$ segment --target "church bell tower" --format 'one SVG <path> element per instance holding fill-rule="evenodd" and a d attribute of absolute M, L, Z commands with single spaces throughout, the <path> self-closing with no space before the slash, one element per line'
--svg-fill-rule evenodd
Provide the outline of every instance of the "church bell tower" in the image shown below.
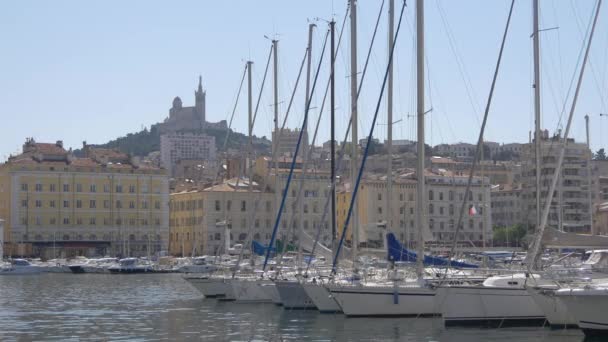
<path fill-rule="evenodd" d="M 201 121 L 201 125 L 204 125 L 206 122 L 206 93 L 207 92 L 203 91 L 202 84 L 202 76 L 199 75 L 199 79 L 198 88 L 195 92 L 195 109 Z"/>

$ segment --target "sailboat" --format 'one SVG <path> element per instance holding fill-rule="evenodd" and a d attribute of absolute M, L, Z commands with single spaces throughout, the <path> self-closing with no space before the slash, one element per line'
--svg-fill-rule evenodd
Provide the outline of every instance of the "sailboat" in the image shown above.
<path fill-rule="evenodd" d="M 559 285 L 559 280 L 546 277 L 539 269 L 539 259 L 550 207 L 564 157 L 564 153 L 579 92 L 601 2 L 597 6 L 593 24 L 589 37 L 576 88 L 564 136 L 559 148 L 559 157 L 542 213 L 537 216 L 537 230 L 535 239 L 526 257 L 526 261 L 531 271 L 491 277 L 485 280 L 482 286 L 452 286 L 440 287 L 437 292 L 442 294 L 443 301 L 439 304 L 445 325 L 487 325 L 492 326 L 543 325 L 548 317 L 555 320 L 549 324 L 568 326 L 574 321 L 566 311 L 564 306 L 545 297 L 540 297 L 543 293 L 556 289 Z M 537 209 L 540 213 L 540 129 L 540 108 L 539 73 L 538 0 L 533 0 L 534 22 L 535 102 L 536 128 L 535 140 L 536 146 Z"/>
<path fill-rule="evenodd" d="M 347 316 L 430 316 L 437 315 L 438 311 L 435 305 L 436 291 L 425 283 L 423 258 L 417 258 L 417 279 L 404 280 L 388 279 L 381 283 L 357 283 L 349 285 L 332 284 L 328 286 L 332 295 Z M 416 4 L 417 31 L 417 97 L 418 131 L 417 199 L 423 209 L 425 197 L 424 159 L 424 111 L 424 0 L 418 0 Z M 425 218 L 423 210 L 417 210 L 417 220 L 419 228 L 417 246 L 419 255 L 424 255 L 424 238 L 422 234 L 425 228 Z M 364 154 L 362 167 L 359 171 L 358 179 L 353 190 L 352 201 L 354 202 L 366 155 Z M 356 7 L 353 2 L 351 10 L 351 27 L 356 24 Z M 386 77 L 391 69 L 394 41 L 390 53 Z M 356 63 L 351 63 L 351 78 L 356 78 Z M 351 58 L 356 58 L 355 54 L 351 52 Z M 357 38 L 351 36 L 351 40 Z M 352 121 L 356 121 L 354 115 Z M 355 234 L 357 229 L 355 224 Z"/>

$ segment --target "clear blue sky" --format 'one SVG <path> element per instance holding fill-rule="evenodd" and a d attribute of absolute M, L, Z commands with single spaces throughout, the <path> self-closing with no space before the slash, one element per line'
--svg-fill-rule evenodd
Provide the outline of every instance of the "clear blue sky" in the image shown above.
<path fill-rule="evenodd" d="M 306 43 L 308 21 L 318 17 L 329 19 L 334 14 L 340 27 L 347 1 L 314 0 L 302 1 L 267 0 L 253 1 L 33 1 L 3 1 L 0 5 L 0 160 L 19 150 L 26 137 L 32 136 L 39 141 L 63 140 L 65 145 L 76 148 L 85 140 L 90 143 L 101 143 L 160 121 L 166 117 L 173 98 L 179 94 L 185 105 L 192 105 L 198 74 L 202 75 L 207 94 L 207 113 L 209 121 L 225 120 L 231 109 L 245 60 L 255 60 L 254 78 L 257 95 L 270 43 L 263 36 L 279 35 L 281 117 L 283 116 Z M 427 104 L 434 109 L 427 119 L 427 142 L 433 144 L 476 140 L 510 0 L 426 0 L 427 53 L 429 73 Z M 485 140 L 503 142 L 526 142 L 533 123 L 532 102 L 531 0 L 518 0 L 516 7 Z M 566 96 L 594 2 L 590 0 L 541 0 L 543 28 L 560 27 L 542 33 L 542 62 L 543 126 L 553 131 L 557 126 L 564 101 L 571 102 Z M 591 55 L 592 68 L 588 68 L 577 109 L 572 133 L 577 140 L 584 138 L 584 113 L 591 113 L 592 143 L 594 150 L 608 143 L 608 118 L 600 119 L 599 112 L 608 113 L 608 4 L 603 5 Z M 414 121 L 407 117 L 415 110 L 413 49 L 414 1 L 409 1 L 396 55 L 395 120 L 404 119 L 395 126 L 395 138 L 415 139 Z M 386 58 L 386 6 L 360 101 L 360 137 L 367 134 L 378 95 Z M 348 112 L 348 37 L 346 33 L 337 60 L 339 136 L 343 135 Z M 360 0 L 359 5 L 359 70 L 362 69 L 381 0 Z M 255 134 L 268 136 L 272 125 L 272 94 L 269 86 L 264 92 Z M 298 91 L 289 127 L 299 126 L 304 105 L 303 93 Z M 233 128 L 246 133 L 246 103 L 243 96 Z M 318 61 L 326 23 L 319 20 L 314 45 L 314 63 Z M 327 74 L 326 63 L 312 105 L 319 108 Z M 328 140 L 328 127 L 326 119 L 321 126 L 319 142 Z M 378 125 L 374 134 L 383 140 L 386 135 L 386 126 Z M 386 123 L 384 105 L 379 124 Z M 319 112 L 313 109 L 313 121 Z"/>

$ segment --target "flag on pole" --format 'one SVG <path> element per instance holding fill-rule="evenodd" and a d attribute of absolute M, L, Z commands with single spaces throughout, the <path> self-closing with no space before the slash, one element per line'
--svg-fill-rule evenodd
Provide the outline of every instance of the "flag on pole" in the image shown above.
<path fill-rule="evenodd" d="M 475 207 L 472 204 L 469 209 L 469 216 L 473 216 L 477 215 L 477 211 Z"/>

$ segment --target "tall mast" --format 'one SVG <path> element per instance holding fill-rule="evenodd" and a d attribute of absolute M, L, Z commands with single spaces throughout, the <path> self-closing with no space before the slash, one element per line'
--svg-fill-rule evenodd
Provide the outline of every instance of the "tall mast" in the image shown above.
<path fill-rule="evenodd" d="M 336 202 L 335 204 L 336 195 L 335 180 L 336 182 L 335 167 L 335 79 L 334 75 L 335 69 L 335 22 L 333 19 L 330 23 L 331 40 L 330 65 L 330 108 L 331 124 L 330 143 L 331 149 L 330 153 L 331 173 L 331 208 L 332 250 L 335 248 L 336 230 Z"/>
<path fill-rule="evenodd" d="M 308 104 L 310 93 L 310 87 L 311 75 L 312 67 L 311 69 L 312 55 L 312 47 L 313 35 L 313 31 L 316 26 L 314 23 L 309 24 L 308 39 L 307 52 L 308 50 L 307 59 L 307 70 L 306 81 L 305 100 L 304 109 Z M 305 128 L 308 131 L 308 122 Z M 306 155 L 306 151 L 303 155 Z"/>
<path fill-rule="evenodd" d="M 252 68 L 253 64 L 252 60 L 247 62 L 248 92 L 248 132 L 249 138 L 248 161 L 248 181 L 249 205 L 249 210 L 253 210 L 251 200 L 253 197 L 252 166 L 253 150 L 253 142 L 252 133 L 253 119 L 252 86 Z M 241 227 L 244 229 L 247 227 Z"/>
<path fill-rule="evenodd" d="M 278 152 L 280 141 L 278 141 L 279 134 L 278 123 L 279 110 L 278 103 L 278 59 L 278 40 L 272 40 L 273 48 L 273 52 L 274 90 L 274 124 L 275 138 L 277 140 L 273 142 L 273 146 L 275 150 L 273 152 L 273 161 L 275 168 L 274 178 L 275 180 L 274 184 L 275 188 L 275 202 L 276 210 L 278 210 L 278 204 L 280 200 L 279 181 L 279 160 Z"/>
<path fill-rule="evenodd" d="M 417 172 L 417 205 L 416 216 L 418 228 L 417 241 L 417 275 L 420 280 L 424 273 L 424 240 L 423 233 L 427 227 L 426 214 L 427 207 L 425 197 L 425 179 L 424 175 L 425 157 L 425 115 L 424 102 L 425 98 L 424 85 L 425 84 L 424 73 L 424 0 L 417 0 L 416 7 L 417 61 Z"/>
<path fill-rule="evenodd" d="M 388 27 L 388 54 L 389 72 L 387 82 L 387 141 L 387 157 L 388 162 L 387 171 L 387 191 L 386 195 L 388 220 L 386 229 L 393 229 L 393 221 L 392 202 L 393 196 L 392 157 L 393 109 L 393 64 L 391 61 L 391 53 L 394 37 L 394 0 L 389 0 Z M 386 241 L 382 242 L 386 245 Z"/>
<path fill-rule="evenodd" d="M 587 163 L 588 186 L 587 197 L 588 195 L 589 209 L 590 231 L 591 234 L 595 234 L 593 222 L 593 206 L 591 193 L 592 189 L 592 176 L 591 172 L 592 170 L 591 166 L 592 154 L 590 148 L 589 122 L 589 115 L 585 115 L 586 129 L 586 138 L 587 148 L 590 154 Z"/>
<path fill-rule="evenodd" d="M 350 0 L 350 47 L 351 63 L 350 68 L 351 73 L 350 77 L 351 95 L 352 144 L 351 145 L 351 187 L 355 186 L 355 181 L 357 177 L 358 161 L 358 127 L 357 104 L 357 56 L 357 14 L 356 5 L 357 0 Z M 353 232 L 353 243 L 352 247 L 353 253 L 353 258 L 356 258 L 359 242 L 359 227 L 358 200 L 356 199 L 354 203 L 353 211 L 354 213 L 352 230 Z M 350 193 L 354 194 L 354 187 Z"/>
<path fill-rule="evenodd" d="M 540 53 L 539 30 L 539 0 L 533 0 L 533 38 L 534 72 L 534 102 L 535 124 L 535 132 L 534 139 L 535 145 L 536 177 L 536 221 L 535 226 L 537 230 L 539 228 L 541 219 L 541 163 L 542 159 L 541 152 L 541 112 L 540 89 Z"/>
<path fill-rule="evenodd" d="M 316 26 L 314 23 L 309 24 L 307 52 L 307 71 L 306 80 L 305 101 L 304 108 L 310 109 L 309 104 L 311 100 L 310 95 L 310 86 L 312 67 L 311 63 L 312 59 L 312 53 L 313 31 Z M 301 190 L 299 190 L 300 197 L 295 200 L 299 200 L 298 209 L 298 260 L 297 258 L 298 266 L 298 274 L 301 270 L 302 252 L 302 233 L 304 228 L 303 224 L 304 220 L 304 201 L 301 195 Z M 302 167 L 304 168 L 307 163 L 307 158 L 308 152 L 306 148 L 302 148 Z M 305 170 L 303 170 L 299 177 L 300 177 L 300 188 L 304 187 L 304 177 Z M 307 139 L 308 127 L 308 120 L 304 127 L 306 135 L 303 135 L 303 139 Z M 302 145 L 306 147 L 306 144 Z"/>

